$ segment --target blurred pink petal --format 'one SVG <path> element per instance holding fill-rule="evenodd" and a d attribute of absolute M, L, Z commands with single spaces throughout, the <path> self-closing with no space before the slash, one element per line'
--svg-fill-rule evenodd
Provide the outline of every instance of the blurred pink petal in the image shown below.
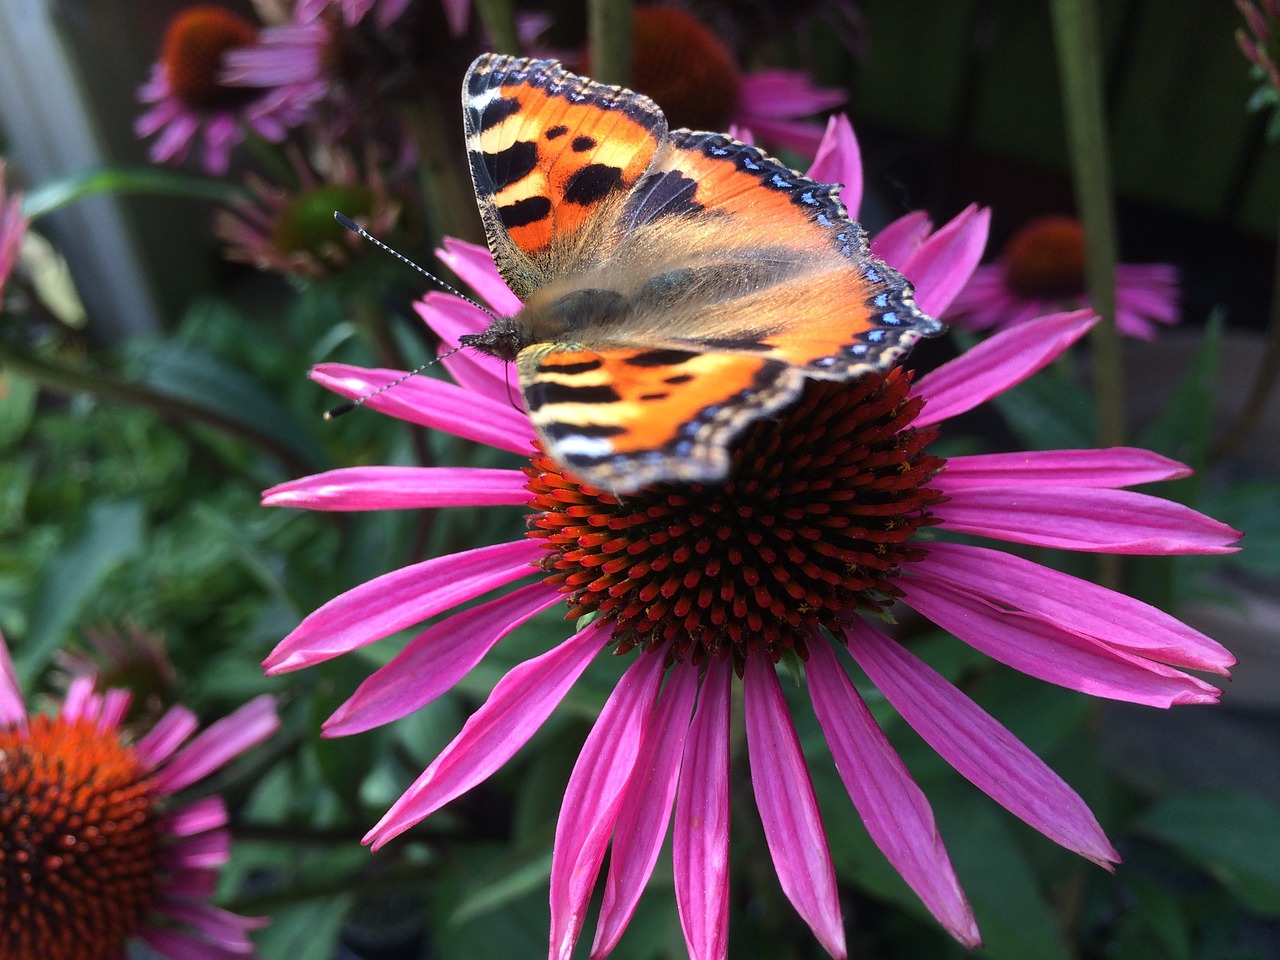
<path fill-rule="evenodd" d="M 347 510 L 351 511 L 466 506 L 521 505 L 528 500 L 524 474 L 517 471 L 498 469 L 370 466 L 338 469 L 277 485 L 264 492 L 261 505 L 328 511 Z"/>

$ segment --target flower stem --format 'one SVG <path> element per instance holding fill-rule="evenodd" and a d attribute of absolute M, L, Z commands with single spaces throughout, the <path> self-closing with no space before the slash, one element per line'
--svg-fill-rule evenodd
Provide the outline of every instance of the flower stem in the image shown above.
<path fill-rule="evenodd" d="M 280 462 L 287 472 L 295 475 L 315 472 L 316 466 L 278 442 L 271 436 L 219 412 L 184 400 L 157 392 L 138 384 L 117 380 L 98 372 L 72 369 L 52 364 L 0 340 L 0 365 L 36 381 L 45 388 L 64 394 L 87 393 L 109 401 L 124 403 L 149 409 L 170 420 L 199 422 L 262 449 Z"/>
<path fill-rule="evenodd" d="M 1263 412 L 1280 376 L 1280 225 L 1276 231 L 1278 241 L 1266 341 L 1263 354 L 1245 403 L 1225 433 L 1224 437 L 1211 453 L 1211 460 L 1217 460 L 1231 454 L 1250 434 Z"/>
<path fill-rule="evenodd" d="M 1099 58 L 1100 40 L 1093 0 L 1053 0 L 1051 6 L 1076 200 L 1085 234 L 1086 279 L 1092 306 L 1104 318 L 1091 333 L 1094 352 L 1094 391 L 1097 407 L 1099 445 L 1116 446 L 1124 443 L 1125 423 L 1123 376 L 1119 336 L 1115 321 L 1115 228 L 1111 201 Z"/>
<path fill-rule="evenodd" d="M 589 20 L 589 39 L 591 55 L 591 70 L 593 79 L 601 82 L 626 86 L 630 82 L 632 62 L 632 3 L 628 0 L 589 0 L 588 6 Z"/>

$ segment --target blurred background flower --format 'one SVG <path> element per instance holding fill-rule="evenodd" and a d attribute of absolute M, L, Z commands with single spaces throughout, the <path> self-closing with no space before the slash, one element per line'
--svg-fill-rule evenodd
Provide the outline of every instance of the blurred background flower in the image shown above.
<path fill-rule="evenodd" d="M 978 331 L 1016 326 L 1050 312 L 1091 306 L 1085 286 L 1084 239 L 1081 222 L 1069 216 L 1053 215 L 1038 218 L 1019 227 L 994 263 L 979 267 L 948 311 L 947 318 L 963 328 Z M 1116 322 L 1120 331 L 1127 336 L 1150 340 L 1156 336 L 1160 326 L 1178 322 L 1180 298 L 1177 269 L 1169 264 L 1116 264 L 1115 269 Z"/>
<path fill-rule="evenodd" d="M 4 638 L 0 636 L 0 836 L 4 836 L 3 882 L 0 886 L 0 952 L 8 960 L 92 960 L 124 956 L 135 938 L 166 958 L 251 956 L 253 949 L 248 933 L 267 921 L 237 916 L 208 902 L 230 847 L 226 807 L 216 794 L 180 804 L 173 796 L 192 787 L 247 750 L 267 739 L 279 728 L 273 699 L 261 696 L 193 737 L 199 721 L 184 707 L 173 707 L 140 737 L 123 725 L 131 694 L 118 688 L 99 693 L 90 677 L 73 680 L 56 714 L 28 714 Z"/>

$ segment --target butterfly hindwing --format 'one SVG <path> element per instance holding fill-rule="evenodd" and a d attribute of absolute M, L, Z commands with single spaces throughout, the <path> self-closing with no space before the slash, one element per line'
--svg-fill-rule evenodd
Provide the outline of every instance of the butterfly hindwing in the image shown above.
<path fill-rule="evenodd" d="M 487 54 L 475 60 L 464 81 L 463 100 L 467 146 L 473 181 L 490 245 L 500 273 L 522 299 L 553 277 L 569 272 L 607 255 L 607 238 L 620 206 L 645 171 L 667 132 L 665 117 L 651 100 L 628 90 L 601 84 L 565 71 L 558 63 Z"/>
<path fill-rule="evenodd" d="M 628 490 L 659 480 L 712 481 L 723 477 L 729 465 L 727 442 L 746 423 L 787 405 L 799 395 L 804 376 L 790 364 L 757 356 L 702 351 L 610 345 L 574 348 L 539 344 L 522 351 L 517 363 L 528 412 L 548 455 L 581 477 L 605 489 Z"/>

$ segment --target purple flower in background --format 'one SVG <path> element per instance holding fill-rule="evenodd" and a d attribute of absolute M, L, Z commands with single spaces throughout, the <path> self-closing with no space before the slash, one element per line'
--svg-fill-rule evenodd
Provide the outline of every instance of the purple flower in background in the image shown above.
<path fill-rule="evenodd" d="M 5 182 L 5 161 L 0 157 L 0 308 L 3 304 L 3 293 L 6 281 L 17 259 L 21 246 L 21 242 L 30 222 L 22 214 L 22 197 L 20 193 L 8 194 Z"/>
<path fill-rule="evenodd" d="M 1065 216 L 1047 216 L 1028 222 L 1015 233 L 995 263 L 978 267 L 947 313 L 946 320 L 969 330 L 1002 329 L 1021 324 L 1053 311 L 1091 306 L 1085 287 L 1083 230 L 1078 220 Z M 1120 264 L 1115 267 L 1117 326 L 1124 335 L 1149 340 L 1155 337 L 1159 324 L 1173 324 L 1179 320 L 1179 290 L 1177 269 L 1169 264 Z"/>
<path fill-rule="evenodd" d="M 0 868 L 0 956 L 10 960 L 98 960 L 125 956 L 126 945 L 136 938 L 170 960 L 252 958 L 253 948 L 247 933 L 266 921 L 237 916 L 210 904 L 220 866 L 228 860 L 231 841 L 224 802 L 216 795 L 176 804 L 173 795 L 196 784 L 245 751 L 269 738 L 279 726 L 272 697 L 258 698 L 196 735 L 198 719 L 184 707 L 171 707 L 149 731 L 135 740 L 123 724 L 132 696 L 122 689 L 98 693 L 92 678 L 74 678 L 56 715 L 28 714 L 4 640 L 0 641 Z"/>

